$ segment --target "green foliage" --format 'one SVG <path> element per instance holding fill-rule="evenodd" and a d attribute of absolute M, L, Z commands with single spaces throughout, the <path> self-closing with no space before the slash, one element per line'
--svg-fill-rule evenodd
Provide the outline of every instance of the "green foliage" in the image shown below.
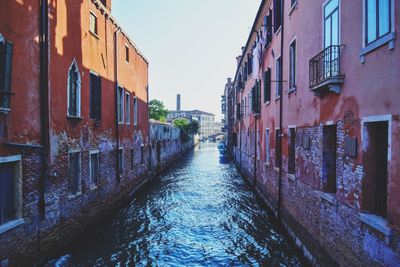
<path fill-rule="evenodd" d="M 164 105 L 163 102 L 156 99 L 154 99 L 149 102 L 149 108 L 150 118 L 153 119 L 160 121 L 165 121 L 166 116 L 168 115 L 168 111 Z"/>
<path fill-rule="evenodd" d="M 173 121 L 173 125 L 181 130 L 181 137 L 182 141 L 187 141 L 189 140 L 189 136 L 193 134 L 197 134 L 199 130 L 199 124 L 197 120 L 190 121 L 186 119 L 182 118 L 179 118 Z"/>
<path fill-rule="evenodd" d="M 192 120 L 191 125 L 190 123 L 191 133 L 193 134 L 197 134 L 199 131 L 200 125 L 199 127 L 199 122 L 196 120 Z"/>

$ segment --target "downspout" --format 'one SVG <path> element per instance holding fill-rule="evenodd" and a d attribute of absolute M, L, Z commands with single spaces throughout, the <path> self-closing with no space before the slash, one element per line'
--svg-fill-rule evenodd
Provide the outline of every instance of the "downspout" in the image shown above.
<path fill-rule="evenodd" d="M 281 27 L 281 54 L 280 75 L 279 80 L 281 92 L 280 102 L 279 123 L 279 144 L 280 150 L 279 161 L 279 165 L 278 198 L 278 205 L 277 210 L 278 216 L 278 222 L 281 222 L 281 217 L 282 195 L 282 172 L 283 174 L 282 166 L 282 162 L 283 144 L 282 140 L 283 136 L 283 97 L 284 99 L 283 92 L 283 74 L 284 42 L 284 15 L 283 17 L 284 11 L 284 0 L 282 0 L 281 3 L 282 8 L 281 11 L 281 16 L 282 20 Z"/>
<path fill-rule="evenodd" d="M 40 118 L 41 132 L 41 142 L 43 147 L 42 154 L 41 174 L 39 178 L 39 210 L 40 220 L 45 220 L 45 181 L 49 174 L 49 104 L 48 65 L 48 50 L 49 52 L 48 43 L 48 4 L 47 0 L 40 0 L 40 34 L 39 38 L 40 48 L 40 112 L 41 120 Z"/>
<path fill-rule="evenodd" d="M 120 181 L 120 177 L 119 160 L 120 162 L 119 153 L 119 131 L 118 110 L 118 34 L 121 30 L 119 26 L 116 31 L 114 33 L 114 71 L 116 87 L 115 94 L 115 109 L 116 129 L 116 179 L 119 184 Z"/>

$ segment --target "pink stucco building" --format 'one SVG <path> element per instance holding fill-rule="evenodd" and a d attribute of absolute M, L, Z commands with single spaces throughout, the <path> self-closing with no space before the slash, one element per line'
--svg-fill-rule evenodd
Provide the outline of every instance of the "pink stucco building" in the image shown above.
<path fill-rule="evenodd" d="M 400 43 L 396 33 L 400 27 L 400 3 L 395 0 L 323 0 L 314 1 L 292 0 L 264 0 L 261 4 L 246 44 L 238 58 L 238 65 L 233 88 L 229 94 L 228 106 L 229 138 L 230 150 L 239 169 L 246 175 L 298 244 L 303 244 L 303 250 L 312 261 L 322 264 L 358 265 L 371 264 L 394 266 L 400 264 L 400 104 Z"/>

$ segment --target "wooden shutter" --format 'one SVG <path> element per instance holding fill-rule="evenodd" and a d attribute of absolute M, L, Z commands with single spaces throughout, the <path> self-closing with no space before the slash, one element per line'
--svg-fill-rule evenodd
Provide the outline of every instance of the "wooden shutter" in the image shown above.
<path fill-rule="evenodd" d="M 92 119 L 95 119 L 100 120 L 101 118 L 101 77 L 93 74 L 91 72 L 90 77 L 90 94 L 91 99 L 90 106 L 90 115 Z"/>
<path fill-rule="evenodd" d="M 271 69 L 267 68 L 269 69 L 264 73 L 264 103 L 270 101 L 271 87 Z"/>
<path fill-rule="evenodd" d="M 5 60 L 5 42 L 0 42 L 0 91 L 3 90 L 4 90 L 4 78 Z"/>

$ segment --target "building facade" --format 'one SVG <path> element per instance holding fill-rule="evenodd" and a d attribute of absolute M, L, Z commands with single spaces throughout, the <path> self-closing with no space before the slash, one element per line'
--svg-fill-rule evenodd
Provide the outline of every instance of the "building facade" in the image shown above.
<path fill-rule="evenodd" d="M 34 255 L 46 254 L 69 242 L 77 232 L 129 196 L 130 191 L 151 173 L 151 149 L 149 137 L 148 102 L 148 61 L 117 23 L 111 12 L 111 0 L 69 1 L 22 1 L 6 0 L 1 3 L 0 16 L 0 201 L 5 205 L 0 205 L 0 265 L 5 264 L 17 265 Z"/>
<path fill-rule="evenodd" d="M 395 33 L 400 27 L 400 6 L 396 0 L 358 1 L 330 0 L 313 2 L 297 0 L 263 0 L 260 6 L 247 42 L 238 60 L 233 89 L 228 100 L 228 110 L 233 109 L 232 120 L 228 120 L 229 148 L 239 169 L 245 174 L 307 256 L 315 263 L 326 265 L 376 265 L 395 266 L 400 264 L 400 203 L 397 198 L 400 193 L 400 105 L 399 75 L 400 63 L 400 42 Z"/>

